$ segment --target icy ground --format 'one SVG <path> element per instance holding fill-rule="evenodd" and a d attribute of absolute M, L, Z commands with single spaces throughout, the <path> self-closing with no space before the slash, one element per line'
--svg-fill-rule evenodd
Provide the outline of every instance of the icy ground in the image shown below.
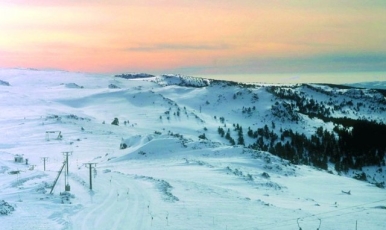
<path fill-rule="evenodd" d="M 213 109 L 205 106 L 205 88 L 182 87 L 170 84 L 170 78 L 165 78 L 165 84 L 160 84 L 160 79 L 131 80 L 56 71 L 1 70 L 0 80 L 9 84 L 0 85 L 0 211 L 0 229 L 73 229 L 77 230 L 102 229 L 267 229 L 352 229 L 361 229 L 386 230 L 386 191 L 371 184 L 308 167 L 293 165 L 266 152 L 250 150 L 240 146 L 230 146 L 219 137 L 216 130 L 220 123 L 213 115 L 236 119 L 226 107 Z M 62 173 L 51 195 L 51 187 L 63 164 L 65 152 L 69 152 L 69 194 L 63 193 L 65 189 L 64 175 Z M 270 100 L 268 95 L 260 94 L 261 114 Z M 97 163 L 92 172 L 92 192 L 90 188 L 89 170 L 84 163 Z M 177 102 L 182 116 L 166 116 L 165 111 L 176 112 Z M 204 132 L 204 127 L 209 130 L 206 134 L 209 140 L 201 140 L 197 137 Z M 110 125 L 114 118 L 119 118 L 119 126 Z M 58 133 L 46 133 L 46 131 L 60 131 L 63 138 L 57 139 Z M 225 94 L 233 89 L 220 89 L 219 94 Z M 24 157 L 22 162 L 14 162 L 17 155 Z M 127 149 L 119 149 L 122 143 L 127 145 Z M 308 127 L 317 126 L 312 120 Z M 46 171 L 42 158 L 46 159 Z"/>

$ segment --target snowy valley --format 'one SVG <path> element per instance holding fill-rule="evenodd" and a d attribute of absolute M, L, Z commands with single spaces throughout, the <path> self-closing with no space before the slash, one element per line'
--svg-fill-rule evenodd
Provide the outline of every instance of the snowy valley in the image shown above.
<path fill-rule="evenodd" d="M 314 84 L 249 84 L 174 75 L 125 74 L 114 76 L 105 76 L 57 71 L 44 71 L 24 69 L 0 69 L 0 229 L 81 229 L 237 229 L 241 230 L 288 229 L 386 229 L 386 174 L 385 155 L 386 93 L 385 89 L 357 88 L 346 86 Z"/>

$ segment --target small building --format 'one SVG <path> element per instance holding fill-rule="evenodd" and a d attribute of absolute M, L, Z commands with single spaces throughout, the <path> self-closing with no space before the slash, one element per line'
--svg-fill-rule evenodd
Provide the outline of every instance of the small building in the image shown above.
<path fill-rule="evenodd" d="M 14 158 L 15 162 L 20 163 L 24 162 L 23 161 L 23 156 L 19 155 L 16 155 Z"/>

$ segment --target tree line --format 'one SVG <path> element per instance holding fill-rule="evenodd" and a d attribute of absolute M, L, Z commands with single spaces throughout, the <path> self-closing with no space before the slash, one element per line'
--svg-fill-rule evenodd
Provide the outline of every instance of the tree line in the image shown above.
<path fill-rule="evenodd" d="M 332 131 L 328 131 L 322 127 L 317 128 L 314 134 L 308 137 L 302 133 L 295 132 L 291 129 L 281 130 L 274 132 L 275 126 L 273 121 L 270 129 L 269 125 L 253 130 L 248 128 L 247 135 L 256 141 L 247 147 L 258 150 L 267 151 L 289 161 L 294 164 L 301 164 L 310 165 L 327 170 L 328 168 L 328 163 L 333 163 L 337 172 L 346 172 L 350 169 L 356 169 L 360 170 L 366 166 L 385 166 L 386 144 L 386 125 L 375 121 L 359 120 L 352 120 L 344 122 L 349 123 L 353 126 L 348 126 L 336 125 Z M 232 138 L 230 129 L 225 130 L 221 127 L 218 128 L 218 133 L 229 141 L 231 145 L 245 145 L 243 129 L 239 124 L 234 124 L 233 127 L 237 134 L 236 140 Z"/>

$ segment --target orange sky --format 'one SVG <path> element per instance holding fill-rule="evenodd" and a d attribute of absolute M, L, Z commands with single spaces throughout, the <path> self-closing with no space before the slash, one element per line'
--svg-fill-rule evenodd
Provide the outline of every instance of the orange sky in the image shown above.
<path fill-rule="evenodd" d="M 98 72 L 108 73 L 131 72 L 202 74 L 280 72 L 331 71 L 386 71 L 386 0 L 365 1 L 361 0 L 340 1 L 330 0 L 303 1 L 299 0 L 241 0 L 237 1 L 217 0 L 208 1 L 198 0 L 193 1 L 185 0 L 174 1 L 168 0 L 151 1 L 147 0 L 77 0 L 52 1 L 46 0 L 37 0 L 32 3 L 27 0 L 1 0 L 0 5 L 0 67 L 51 68 L 73 71 Z"/>

